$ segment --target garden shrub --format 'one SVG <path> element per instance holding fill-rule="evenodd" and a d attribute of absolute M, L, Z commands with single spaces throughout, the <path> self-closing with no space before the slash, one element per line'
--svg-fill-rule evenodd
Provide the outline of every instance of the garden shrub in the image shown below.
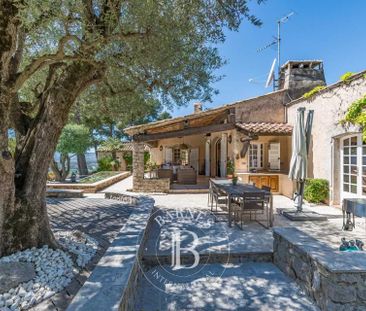
<path fill-rule="evenodd" d="M 119 166 L 119 165 L 118 161 L 113 159 L 113 157 L 111 156 L 106 156 L 98 160 L 98 171 L 112 171 L 117 169 L 115 168 Z"/>
<path fill-rule="evenodd" d="M 133 159 L 132 152 L 126 152 L 123 156 L 124 161 L 125 159 L 126 164 L 126 168 L 128 171 L 132 171 L 132 165 Z"/>
<path fill-rule="evenodd" d="M 329 185 L 328 180 L 324 179 L 307 179 L 305 183 L 304 195 L 304 199 L 309 202 L 312 203 L 317 203 L 324 202 L 328 199 L 329 195 Z"/>

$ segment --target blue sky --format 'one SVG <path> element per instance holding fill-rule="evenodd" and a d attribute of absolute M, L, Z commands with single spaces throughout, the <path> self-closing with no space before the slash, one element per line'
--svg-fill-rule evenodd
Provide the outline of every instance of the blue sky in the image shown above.
<path fill-rule="evenodd" d="M 264 88 L 266 77 L 274 57 L 276 57 L 276 48 L 272 47 L 258 54 L 257 49 L 272 41 L 277 32 L 277 20 L 292 11 L 296 12 L 282 28 L 281 64 L 290 59 L 296 60 L 307 59 L 323 59 L 327 85 L 336 82 L 342 74 L 348 71 L 357 72 L 366 69 L 366 21 L 365 17 L 366 9 L 366 0 L 268 0 L 258 6 L 254 0 L 250 2 L 252 13 L 261 19 L 264 24 L 259 28 L 254 26 L 245 21 L 238 32 L 227 32 L 226 42 L 218 47 L 221 55 L 229 63 L 218 71 L 217 75 L 226 75 L 223 79 L 214 85 L 220 93 L 213 97 L 213 103 L 204 103 L 204 108 L 212 108 L 224 104 L 270 92 L 271 88 Z M 185 107 L 176 109 L 171 113 L 175 116 L 190 114 L 193 110 L 192 103 Z M 249 83 L 250 78 L 255 78 L 256 83 Z"/>

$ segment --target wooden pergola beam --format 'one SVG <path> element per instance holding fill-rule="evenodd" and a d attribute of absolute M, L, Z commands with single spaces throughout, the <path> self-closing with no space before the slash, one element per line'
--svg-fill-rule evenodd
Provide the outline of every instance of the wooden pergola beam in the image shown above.
<path fill-rule="evenodd" d="M 216 124 L 207 126 L 199 127 L 192 127 L 184 129 L 167 132 L 162 133 L 148 134 L 138 134 L 133 136 L 133 140 L 137 142 L 145 142 L 152 141 L 169 138 L 173 138 L 177 137 L 194 135 L 199 134 L 205 134 L 213 132 L 218 132 L 222 131 L 231 130 L 235 128 L 235 123 L 225 123 L 223 124 Z"/>

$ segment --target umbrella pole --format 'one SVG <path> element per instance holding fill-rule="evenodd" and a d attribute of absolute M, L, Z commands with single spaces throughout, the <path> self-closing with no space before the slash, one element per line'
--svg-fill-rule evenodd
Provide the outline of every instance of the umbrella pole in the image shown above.
<path fill-rule="evenodd" d="M 303 211 L 302 207 L 303 203 L 303 197 L 305 181 L 300 181 L 299 184 L 298 201 L 297 208 L 297 212 L 301 212 Z"/>

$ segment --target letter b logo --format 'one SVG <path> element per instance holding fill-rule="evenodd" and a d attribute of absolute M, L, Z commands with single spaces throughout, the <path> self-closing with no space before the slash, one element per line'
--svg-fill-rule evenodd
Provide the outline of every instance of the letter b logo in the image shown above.
<path fill-rule="evenodd" d="M 182 269 L 191 269 L 196 267 L 199 263 L 199 254 L 195 249 L 198 244 L 199 239 L 196 233 L 188 230 L 175 230 L 172 235 L 172 264 L 173 270 Z M 182 266 L 181 263 L 181 252 L 183 251 L 187 251 L 194 255 L 194 263 L 190 266 Z M 182 247 L 181 245 L 182 239 L 181 232 L 183 232 L 187 233 L 193 237 L 193 239 L 192 246 L 188 247 Z"/>

